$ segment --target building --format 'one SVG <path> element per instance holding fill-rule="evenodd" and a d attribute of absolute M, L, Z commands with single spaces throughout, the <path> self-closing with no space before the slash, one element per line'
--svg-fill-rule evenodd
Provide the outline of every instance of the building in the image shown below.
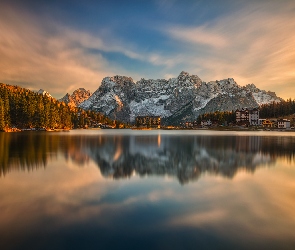
<path fill-rule="evenodd" d="M 277 119 L 277 124 L 278 128 L 283 129 L 281 128 L 286 129 L 290 128 L 290 120 L 284 119 L 279 119 L 278 121 Z"/>
<path fill-rule="evenodd" d="M 263 122 L 267 119 L 259 119 L 259 126 L 263 126 Z"/>
<path fill-rule="evenodd" d="M 266 119 L 265 119 L 262 124 L 263 127 L 266 128 L 270 128 L 275 127 L 275 123 L 273 121 Z"/>
<path fill-rule="evenodd" d="M 160 116 L 137 116 L 136 119 L 136 126 L 140 128 L 160 128 L 161 124 L 161 120 Z"/>
<path fill-rule="evenodd" d="M 201 126 L 204 127 L 211 126 L 212 124 L 211 120 L 210 119 L 208 120 L 202 120 L 201 122 Z"/>
<path fill-rule="evenodd" d="M 249 110 L 249 121 L 251 126 L 259 126 L 259 110 L 257 108 L 253 108 L 255 109 Z"/>
<path fill-rule="evenodd" d="M 198 125 L 196 121 L 194 121 L 192 122 L 188 121 L 184 123 L 184 127 L 187 128 L 197 128 Z"/>
<path fill-rule="evenodd" d="M 259 124 L 259 109 L 256 108 L 252 109 L 242 108 L 244 109 L 239 110 L 237 109 L 235 113 L 236 113 L 236 122 L 237 124 L 254 126 L 258 126 Z"/>

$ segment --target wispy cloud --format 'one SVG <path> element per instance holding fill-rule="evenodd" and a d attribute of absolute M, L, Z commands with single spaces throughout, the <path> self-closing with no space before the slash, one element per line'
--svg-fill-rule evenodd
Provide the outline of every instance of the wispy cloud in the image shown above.
<path fill-rule="evenodd" d="M 273 90 L 283 97 L 289 97 L 290 93 L 295 90 L 294 83 L 295 53 L 294 49 L 295 45 L 295 34 L 291 31 L 295 31 L 295 4 L 289 1 L 284 4 L 273 3 L 268 6 L 265 2 L 247 6 L 239 11 L 213 20 L 205 25 L 187 28 L 187 27 L 172 27 L 165 31 L 172 39 L 176 39 L 178 46 L 185 51 L 186 57 L 190 64 L 187 68 L 192 69 L 200 68 L 200 77 L 207 81 L 230 77 L 234 77 L 237 82 L 242 85 L 253 82 L 260 88 Z"/>
<path fill-rule="evenodd" d="M 294 83 L 295 53 L 294 49 L 295 45 L 295 2 L 286 0 L 283 4 L 277 1 L 262 1 L 247 3 L 239 0 L 233 9 L 231 4 L 229 8 L 209 19 L 205 12 L 210 10 L 202 1 L 191 5 L 179 5 L 180 2 L 163 0 L 152 5 L 159 11 L 152 12 L 150 7 L 147 16 L 135 15 L 139 22 L 126 33 L 116 31 L 120 30 L 120 26 L 113 30 L 112 25 L 103 27 L 97 20 L 97 30 L 80 25 L 74 24 L 69 27 L 64 21 L 68 19 L 55 20 L 49 15 L 43 18 L 41 14 L 34 13 L 2 3 L 0 10 L 0 82 L 12 83 L 33 89 L 43 88 L 58 97 L 79 87 L 86 87 L 93 91 L 98 87 L 103 77 L 117 74 L 130 76 L 137 80 L 142 77 L 159 78 L 178 75 L 180 71 L 185 70 L 192 74 L 198 74 L 202 80 L 207 81 L 233 77 L 241 86 L 252 82 L 262 89 L 276 91 L 278 95 L 284 98 L 294 97 L 295 87 Z M 196 13 L 193 21 L 179 21 L 185 14 L 185 9 L 192 7 L 190 15 Z M 137 29 L 141 29 L 140 36 L 136 34 Z M 161 13 L 160 17 L 155 15 Z M 151 16 L 156 17 L 151 20 Z M 180 6 L 181 10 L 177 12 Z"/>
<path fill-rule="evenodd" d="M 84 52 L 86 43 L 82 34 L 79 40 L 73 38 L 69 32 L 61 34 L 59 33 L 51 34 L 45 31 L 43 25 L 24 13 L 18 13 L 11 10 L 7 11 L 1 11 L 0 20 L 0 53 L 2 58 L 0 62 L 1 74 L 1 81 L 9 83 L 26 83 L 26 86 L 33 89 L 44 88 L 49 90 L 54 94 L 60 94 L 65 91 L 82 85 L 87 86 L 98 83 L 104 74 L 110 72 L 107 68 L 108 63 L 100 54 L 96 55 L 87 54 Z M 96 38 L 97 48 L 102 46 Z"/>
<path fill-rule="evenodd" d="M 121 42 L 116 37 L 99 35 L 79 30 L 75 30 L 57 23 L 52 20 L 43 20 L 39 17 L 30 15 L 22 10 L 17 10 L 5 5 L 0 12 L 0 52 L 1 56 L 0 67 L 0 82 L 15 84 L 37 90 L 42 87 L 47 90 L 56 97 L 60 97 L 64 94 L 80 87 L 86 87 L 93 91 L 98 87 L 103 77 L 118 74 L 125 74 L 133 77 L 137 77 L 136 73 L 128 71 L 121 65 L 112 66 L 103 53 L 118 53 L 130 59 L 149 63 L 155 65 L 170 66 L 174 61 L 164 58 L 160 54 L 150 53 L 143 53 L 133 46 Z"/>
<path fill-rule="evenodd" d="M 216 49 L 224 47 L 228 44 L 227 38 L 225 36 L 221 35 L 220 35 L 215 32 L 208 31 L 208 29 L 205 25 L 200 27 L 191 27 L 193 28 L 177 27 L 169 28 L 168 30 L 168 34 L 169 34 L 174 38 L 179 39 L 177 40 L 188 42 L 194 44 L 208 45 L 210 47 L 216 48 Z"/>

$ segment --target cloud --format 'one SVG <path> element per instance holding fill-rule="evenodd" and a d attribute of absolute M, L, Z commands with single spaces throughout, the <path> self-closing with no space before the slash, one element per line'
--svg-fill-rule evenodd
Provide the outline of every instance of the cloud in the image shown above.
<path fill-rule="evenodd" d="M 1 81 L 8 83 L 22 83 L 32 89 L 44 88 L 54 94 L 58 94 L 80 86 L 98 85 L 99 81 L 105 73 L 111 73 L 107 68 L 108 64 L 101 54 L 94 55 L 85 53 L 86 43 L 83 39 L 83 35 L 80 37 L 79 44 L 74 44 L 78 41 L 73 39 L 69 32 L 51 34 L 45 30 L 43 26 L 35 20 L 23 13 L 20 15 L 11 10 L 0 12 L 0 26 L 1 30 L 0 37 L 0 53 L 2 58 L 0 63 L 1 73 Z M 94 41 L 100 46 L 98 39 Z"/>
<path fill-rule="evenodd" d="M 109 61 L 106 54 L 111 53 L 118 53 L 132 60 L 145 62 L 157 66 L 161 65 L 168 66 L 174 63 L 171 59 L 166 59 L 159 54 L 151 53 L 140 53 L 134 46 L 125 44 L 111 35 L 107 35 L 95 34 L 79 30 L 75 30 L 52 20 L 44 20 L 38 16 L 32 15 L 25 11 L 3 5 L 0 11 L 0 52 L 1 56 L 0 67 L 0 82 L 11 84 L 15 84 L 35 90 L 42 88 L 47 90 L 54 96 L 58 98 L 62 97 L 66 92 L 70 92 L 80 87 L 85 87 L 93 91 L 97 89 L 103 77 L 120 74 L 133 76 L 137 77 L 137 74 L 129 71 L 124 68 L 124 64 L 117 62 L 113 64 Z"/>
<path fill-rule="evenodd" d="M 202 79 L 207 81 L 232 77 L 241 85 L 252 83 L 263 89 L 276 91 L 276 93 L 287 99 L 294 88 L 294 83 L 295 53 L 294 49 L 295 43 L 295 36 L 293 31 L 295 30 L 295 3 L 287 0 L 284 5 L 273 2 L 269 4 L 262 3 L 258 3 L 245 6 L 238 11 L 219 17 L 202 25 L 189 27 L 183 26 L 171 27 L 163 30 L 170 38 L 175 39 L 177 45 L 182 54 L 185 52 L 186 59 L 189 63 L 188 68 L 193 71 L 196 68 L 200 69 L 198 73 Z"/>
<path fill-rule="evenodd" d="M 178 21 L 184 10 L 176 12 L 177 16 L 173 19 L 176 9 L 180 8 L 177 1 L 172 2 L 163 0 L 157 6 L 161 9 L 169 10 L 170 23 L 167 27 L 167 20 L 155 18 L 154 20 L 143 23 L 139 16 L 139 24 L 131 29 L 142 28 L 149 31 L 143 36 L 154 41 L 147 45 L 140 40 L 117 32 L 107 25 L 103 28 L 98 24 L 100 31 L 92 32 L 81 29 L 74 29 L 75 23 L 70 27 L 59 21 L 30 12 L 3 4 L 0 9 L 0 52 L 1 56 L 0 67 L 0 82 L 15 84 L 37 90 L 42 87 L 58 98 L 80 87 L 85 87 L 93 91 L 97 89 L 103 77 L 114 75 L 127 75 L 139 80 L 142 77 L 159 78 L 178 75 L 183 69 L 192 74 L 198 74 L 202 80 L 207 81 L 222 79 L 232 77 L 241 85 L 252 83 L 262 89 L 274 91 L 280 96 L 284 98 L 294 97 L 295 87 L 294 83 L 295 53 L 294 49 L 295 37 L 294 33 L 295 27 L 295 3 L 291 1 L 286 1 L 282 4 L 276 1 L 267 1 L 252 2 L 248 4 L 242 1 L 222 13 L 216 13 L 213 19 L 204 19 L 206 9 L 201 3 L 196 4 L 202 7 L 195 21 L 186 25 Z"/>
<path fill-rule="evenodd" d="M 206 45 L 210 47 L 216 48 L 216 49 L 224 47 L 228 44 L 227 38 L 223 36 L 209 31 L 208 30 L 206 26 L 202 26 L 198 27 L 187 28 L 181 27 L 174 27 L 169 29 L 168 32 L 172 37 L 181 41 L 189 42 L 193 44 L 197 44 Z"/>

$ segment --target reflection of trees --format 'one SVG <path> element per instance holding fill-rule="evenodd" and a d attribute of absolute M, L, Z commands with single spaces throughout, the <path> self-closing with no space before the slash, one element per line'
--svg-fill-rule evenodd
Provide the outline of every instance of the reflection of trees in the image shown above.
<path fill-rule="evenodd" d="M 10 169 L 27 170 L 45 166 L 50 159 L 57 156 L 59 151 L 66 159 L 70 159 L 82 167 L 90 158 L 97 163 L 102 174 L 107 177 L 118 178 L 130 177 L 135 172 L 141 176 L 148 175 L 165 175 L 176 176 L 182 184 L 192 180 L 196 180 L 201 174 L 206 172 L 231 178 L 241 169 L 251 172 L 255 171 L 258 166 L 273 164 L 278 156 L 293 161 L 295 148 L 295 137 L 269 137 L 247 136 L 202 136 L 164 135 L 146 136 L 100 135 L 94 136 L 72 135 L 41 133 L 18 133 L 12 134 L 0 133 L 0 174 L 6 174 Z"/>
<path fill-rule="evenodd" d="M 83 166 L 89 159 L 88 155 L 83 152 L 83 148 L 87 143 L 87 139 L 82 136 L 60 136 L 62 134 L 42 132 L 25 132 L 23 133 L 0 133 L 0 176 L 5 174 L 12 170 L 24 170 L 31 171 L 41 167 L 45 167 L 50 160 L 57 157 L 58 152 L 62 152 L 66 160 L 71 159 L 77 164 Z"/>
<path fill-rule="evenodd" d="M 56 156 L 58 146 L 58 142 L 55 137 L 46 136 L 45 133 L 37 137 L 35 133 L 31 133 L 0 133 L 0 176 L 8 172 L 13 169 L 22 170 L 32 170 L 36 169 L 40 167 L 45 167 L 49 159 Z"/>

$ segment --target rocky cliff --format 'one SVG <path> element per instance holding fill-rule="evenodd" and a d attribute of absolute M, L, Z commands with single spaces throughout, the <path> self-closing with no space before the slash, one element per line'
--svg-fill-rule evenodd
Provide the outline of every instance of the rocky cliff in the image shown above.
<path fill-rule="evenodd" d="M 71 95 L 67 93 L 63 98 L 59 99 L 59 101 L 64 102 L 70 105 L 71 106 L 77 107 L 78 106 L 83 102 L 88 99 L 91 95 L 91 93 L 88 89 L 88 91 L 83 88 L 78 88 L 80 89 L 75 90 Z"/>
<path fill-rule="evenodd" d="M 172 78 L 168 80 L 163 79 L 151 80 L 142 79 L 135 83 L 132 78 L 124 76 L 105 77 L 102 82 L 100 87 L 86 100 L 78 106 L 84 109 L 95 110 L 103 113 L 111 118 L 127 122 L 133 122 L 136 116 L 143 115 L 154 115 L 161 116 L 166 121 L 170 123 L 178 123 L 181 121 L 196 119 L 198 115 L 208 112 L 221 111 L 229 111 L 244 107 L 253 108 L 266 103 L 283 101 L 273 93 L 258 89 L 253 83 L 246 86 L 240 86 L 231 78 L 221 80 L 211 81 L 207 83 L 202 81 L 197 75 L 190 75 L 186 72 L 181 72 L 177 78 Z"/>

